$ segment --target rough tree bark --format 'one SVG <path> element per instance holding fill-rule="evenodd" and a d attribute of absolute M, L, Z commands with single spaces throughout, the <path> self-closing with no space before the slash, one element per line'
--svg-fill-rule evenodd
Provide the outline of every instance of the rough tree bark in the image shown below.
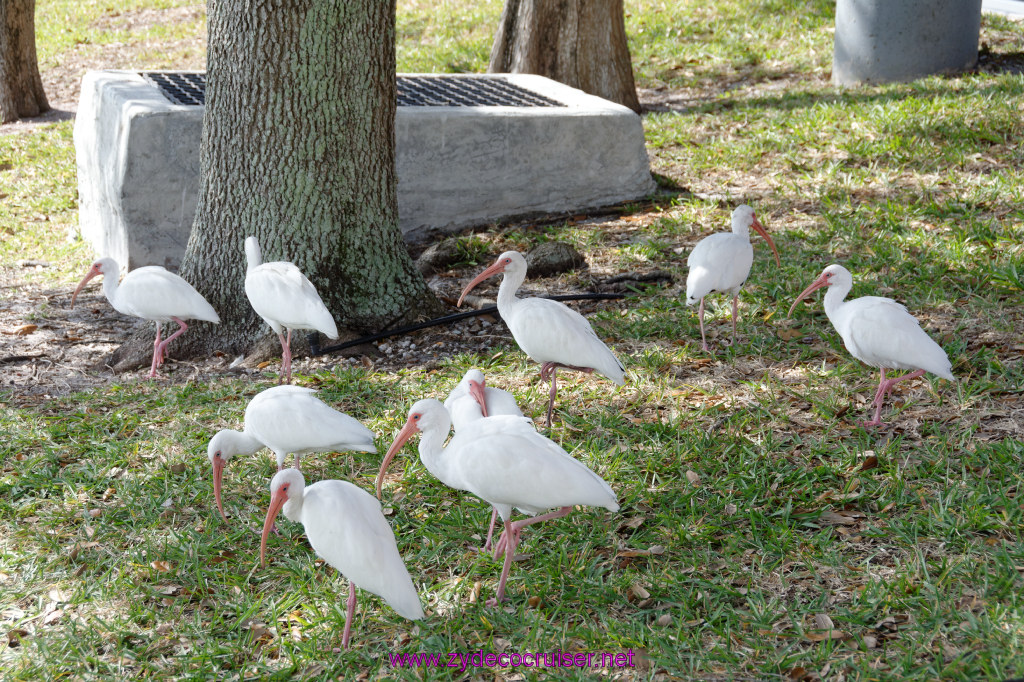
<path fill-rule="evenodd" d="M 506 0 L 492 49 L 488 71 L 494 73 L 529 73 L 542 75 L 597 96 L 619 103 L 639 113 L 641 109 L 636 92 L 625 30 L 623 0 Z"/>
<path fill-rule="evenodd" d="M 38 68 L 34 24 L 35 0 L 0 0 L 0 123 L 5 123 L 28 117 L 34 117 L 50 109 L 42 84 Z"/>
<path fill-rule="evenodd" d="M 394 148 L 394 122 L 396 102 L 395 0 L 297 0 L 283 4 L 278 0 L 210 0 L 208 7 L 208 61 L 206 103 L 201 152 L 201 187 L 196 216 L 179 273 L 202 293 L 221 316 L 221 324 L 197 323 L 169 349 L 173 357 L 200 355 L 219 350 L 232 355 L 249 351 L 271 332 L 250 306 L 244 294 L 245 259 L 243 243 L 246 235 L 258 236 L 265 261 L 288 260 L 297 265 L 313 283 L 341 329 L 354 333 L 374 331 L 436 311 L 440 306 L 411 262 L 398 226 Z M 115 369 L 137 366 L 147 352 L 144 338 L 114 354 Z M 300 334 L 292 349 L 302 351 Z"/>

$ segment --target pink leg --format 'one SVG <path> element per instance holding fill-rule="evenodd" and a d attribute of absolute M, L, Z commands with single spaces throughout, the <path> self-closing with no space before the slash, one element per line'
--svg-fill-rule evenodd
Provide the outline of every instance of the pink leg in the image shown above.
<path fill-rule="evenodd" d="M 504 599 L 504 592 L 511 566 L 512 560 L 515 550 L 514 543 L 510 547 L 506 554 L 499 583 L 495 597 L 486 602 L 486 606 L 497 606 Z M 505 530 L 502 537 L 513 537 L 512 524 L 507 518 L 504 522 Z"/>
<path fill-rule="evenodd" d="M 349 594 L 347 602 L 347 609 L 346 620 L 343 633 L 342 645 L 343 649 L 348 649 L 352 625 L 354 617 L 356 604 L 356 586 L 350 579 L 349 584 Z"/>
<path fill-rule="evenodd" d="M 546 378 L 546 374 L 550 376 L 551 382 L 549 396 L 549 403 L 547 409 L 547 426 L 550 428 L 552 424 L 552 419 L 553 405 L 555 400 L 557 389 L 556 376 L 558 364 L 549 362 L 542 365 L 541 374 L 542 380 Z"/>
<path fill-rule="evenodd" d="M 285 383 L 290 385 L 292 378 L 292 356 L 290 348 L 290 345 L 292 330 L 288 328 L 287 337 L 287 342 L 284 348 L 284 363 L 286 370 L 286 376 Z"/>
<path fill-rule="evenodd" d="M 709 353 L 709 349 L 706 340 L 704 322 L 704 299 L 701 297 L 699 309 L 699 321 L 702 340 L 702 350 Z"/>
<path fill-rule="evenodd" d="M 492 513 L 485 543 L 483 547 L 484 552 L 491 549 L 493 533 L 497 518 L 497 509 L 492 506 Z"/>
<path fill-rule="evenodd" d="M 873 419 L 867 422 L 862 422 L 862 426 L 878 426 L 883 424 L 880 418 L 881 412 L 886 395 L 893 390 L 896 384 L 902 381 L 915 378 L 922 376 L 926 372 L 923 370 L 918 370 L 902 376 L 889 379 L 885 379 L 885 368 L 880 369 L 880 381 L 873 404 L 876 407 Z"/>
<path fill-rule="evenodd" d="M 516 547 L 518 544 L 522 528 L 545 521 L 563 517 L 569 514 L 572 510 L 572 506 L 567 506 L 551 512 L 515 522 L 510 525 L 514 536 L 511 543 Z M 496 543 L 493 556 L 496 558 L 500 556 L 503 550 L 507 549 L 509 542 L 507 533 L 504 531 Z"/>
<path fill-rule="evenodd" d="M 278 380 L 278 384 L 286 383 L 284 379 L 286 368 L 286 356 L 288 348 L 288 344 L 283 333 L 278 333 L 278 338 L 282 348 L 282 362 Z"/>
<path fill-rule="evenodd" d="M 295 469 L 299 469 L 300 456 L 297 452 L 295 455 L 294 466 Z"/>
<path fill-rule="evenodd" d="M 173 316 L 171 319 L 179 325 L 179 329 L 170 336 L 165 339 L 160 345 L 160 361 L 157 365 L 162 364 L 164 358 L 166 354 L 166 350 L 170 342 L 172 341 L 182 334 L 188 329 L 188 325 L 181 319 Z"/>
<path fill-rule="evenodd" d="M 149 377 L 153 379 L 156 375 L 156 370 L 159 365 L 162 364 L 162 358 L 160 357 L 161 333 L 161 325 L 158 321 L 156 324 L 156 336 L 154 344 L 153 359 L 152 358 L 151 371 Z"/>
<path fill-rule="evenodd" d="M 549 428 L 552 423 L 553 404 L 555 399 L 557 389 L 556 380 L 556 374 L 557 368 L 564 368 L 582 372 L 589 374 L 593 372 L 593 368 L 576 366 L 553 362 L 546 362 L 542 364 L 540 375 L 542 381 L 547 380 L 549 376 L 551 380 L 551 387 L 549 397 L 549 402 L 547 412 L 547 424 Z"/>
<path fill-rule="evenodd" d="M 738 311 L 738 294 L 734 296 L 732 306 L 732 326 L 733 328 L 732 345 L 736 344 L 737 327 Z"/>

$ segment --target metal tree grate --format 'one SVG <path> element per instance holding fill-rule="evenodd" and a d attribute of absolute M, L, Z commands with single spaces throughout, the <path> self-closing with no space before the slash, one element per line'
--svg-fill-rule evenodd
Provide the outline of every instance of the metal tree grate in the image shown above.
<path fill-rule="evenodd" d="M 561 107 L 565 105 L 502 79 L 459 76 L 399 76 L 397 78 L 397 105 L 408 107 L 418 106 L 537 107 Z M 206 74 L 202 72 L 183 73 L 179 72 L 150 72 L 139 74 L 158 88 L 174 104 L 200 106 L 205 103 Z"/>

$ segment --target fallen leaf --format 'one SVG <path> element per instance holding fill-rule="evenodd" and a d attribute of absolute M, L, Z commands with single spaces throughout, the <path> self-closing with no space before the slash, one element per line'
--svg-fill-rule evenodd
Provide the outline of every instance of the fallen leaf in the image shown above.
<path fill-rule="evenodd" d="M 629 592 L 627 598 L 631 601 L 646 599 L 650 597 L 650 593 L 642 586 L 638 584 L 634 584 L 629 588 Z"/>
<path fill-rule="evenodd" d="M 864 459 L 860 466 L 858 470 L 864 471 L 876 468 L 880 465 L 878 459 L 875 455 L 871 455 Z"/>
<path fill-rule="evenodd" d="M 21 628 L 15 628 L 8 631 L 6 634 L 11 646 L 19 644 L 21 639 L 30 635 L 30 632 Z"/>
<path fill-rule="evenodd" d="M 536 608 L 540 605 L 540 597 L 536 596 L 531 596 L 528 600 L 529 607 Z"/>
<path fill-rule="evenodd" d="M 261 370 L 271 365 L 273 363 L 269 361 L 265 361 L 263 362 L 258 363 L 257 368 Z"/>
<path fill-rule="evenodd" d="M 478 601 L 482 587 L 482 581 L 475 581 L 469 595 L 469 603 L 475 603 Z"/>
<path fill-rule="evenodd" d="M 732 515 L 736 513 L 738 509 L 736 505 L 732 503 L 727 503 L 724 508 L 724 513 L 727 515 Z"/>
<path fill-rule="evenodd" d="M 857 523 L 857 519 L 843 514 L 830 511 L 823 511 L 819 517 L 819 521 L 826 524 L 852 525 Z"/>
<path fill-rule="evenodd" d="M 170 473 L 175 474 L 179 474 L 183 473 L 188 469 L 187 464 L 183 463 L 177 463 L 170 466 L 169 469 Z"/>
<path fill-rule="evenodd" d="M 832 630 L 834 626 L 833 622 L 829 616 L 823 613 L 819 613 L 814 616 L 814 627 L 823 630 Z"/>
<path fill-rule="evenodd" d="M 812 642 L 817 642 L 833 640 L 845 640 L 850 636 L 841 630 L 831 629 L 825 631 L 805 633 L 804 638 Z"/>
<path fill-rule="evenodd" d="M 644 523 L 644 517 L 640 516 L 634 516 L 624 521 L 619 524 L 619 528 L 626 528 L 635 529 Z"/>
<path fill-rule="evenodd" d="M 174 566 L 171 562 L 164 560 L 156 560 L 151 562 L 150 566 L 156 570 L 160 572 L 171 572 Z"/>
<path fill-rule="evenodd" d="M 63 611 L 60 609 L 53 609 L 45 614 L 42 619 L 42 625 L 50 625 L 58 621 L 63 615 Z"/>
<path fill-rule="evenodd" d="M 787 341 L 801 338 L 803 336 L 803 332 L 798 328 L 783 328 L 778 330 L 778 335 L 781 340 Z"/>
<path fill-rule="evenodd" d="M 685 474 L 687 479 L 690 484 L 695 486 L 699 485 L 700 480 L 700 476 L 695 472 L 691 470 L 687 470 Z"/>
<path fill-rule="evenodd" d="M 671 625 L 672 621 L 672 616 L 669 614 L 663 614 L 656 621 L 657 625 L 665 627 Z"/>
<path fill-rule="evenodd" d="M 94 541 L 76 543 L 69 552 L 70 559 L 75 560 L 81 551 L 99 546 L 99 543 Z"/>
<path fill-rule="evenodd" d="M 23 324 L 9 331 L 2 332 L 9 335 L 25 336 L 37 330 L 38 326 L 34 324 Z"/>

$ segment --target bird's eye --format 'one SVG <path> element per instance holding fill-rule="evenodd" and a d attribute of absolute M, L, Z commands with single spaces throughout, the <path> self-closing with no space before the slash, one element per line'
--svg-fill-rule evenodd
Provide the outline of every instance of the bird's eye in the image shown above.
<path fill-rule="evenodd" d="M 507 264 L 511 264 L 511 259 L 509 258 L 507 258 L 503 261 Z"/>
<path fill-rule="evenodd" d="M 412 415 L 411 418 L 413 421 L 417 421 L 420 420 L 421 416 L 421 414 L 417 414 L 419 413 Z"/>
<path fill-rule="evenodd" d="M 222 452 L 220 451 L 218 451 L 214 453 L 214 457 L 217 458 L 221 458 L 222 456 Z"/>

